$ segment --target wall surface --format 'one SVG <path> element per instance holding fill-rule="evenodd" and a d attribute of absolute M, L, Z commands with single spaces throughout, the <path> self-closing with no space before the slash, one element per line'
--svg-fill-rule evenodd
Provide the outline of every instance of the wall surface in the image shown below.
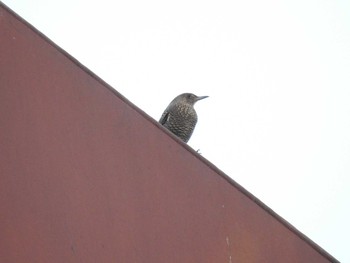
<path fill-rule="evenodd" d="M 212 262 L 250 262 L 317 263 L 337 261 L 199 155 L 168 133 L 153 120 L 28 24 L 0 3 L 0 262 L 12 263 L 31 262 L 59 263 L 80 262 L 130 262 L 175 263 Z"/>

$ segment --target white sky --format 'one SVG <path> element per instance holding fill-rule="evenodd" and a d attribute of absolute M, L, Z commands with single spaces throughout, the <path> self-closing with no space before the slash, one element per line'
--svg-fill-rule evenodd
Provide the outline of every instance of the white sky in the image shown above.
<path fill-rule="evenodd" d="M 185 91 L 211 97 L 196 104 L 199 121 L 189 145 L 195 149 L 199 149 L 205 157 L 331 254 L 342 262 L 350 262 L 350 121 L 350 0 L 292 0 L 208 1 L 190 0 L 166 1 L 154 0 L 108 1 L 66 0 L 58 1 L 36 0 L 3 0 L 7 5 L 152 117 L 158 120 L 164 109 L 175 96 Z"/>

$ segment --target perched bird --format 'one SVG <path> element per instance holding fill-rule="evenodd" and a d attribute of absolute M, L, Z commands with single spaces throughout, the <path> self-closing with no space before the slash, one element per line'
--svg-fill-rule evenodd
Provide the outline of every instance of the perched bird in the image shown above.
<path fill-rule="evenodd" d="M 198 101 L 208 97 L 209 96 L 197 96 L 193 94 L 189 93 L 183 93 L 185 94 L 178 95 L 168 106 L 165 110 L 160 119 L 159 122 L 161 124 L 170 131 L 186 143 L 187 143 L 190 138 L 192 134 L 198 119 L 196 112 L 194 108 L 194 104 Z"/>

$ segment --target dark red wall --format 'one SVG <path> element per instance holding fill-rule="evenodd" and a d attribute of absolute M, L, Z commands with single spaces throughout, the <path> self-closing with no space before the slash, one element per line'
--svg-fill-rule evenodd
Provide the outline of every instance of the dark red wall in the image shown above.
<path fill-rule="evenodd" d="M 0 3 L 0 262 L 8 263 L 33 262 L 57 263 L 82 262 L 130 262 L 175 263 L 211 262 L 259 262 L 308 263 L 337 262 L 332 257 L 272 212 L 259 201 L 189 148 L 171 136 L 150 118 Z"/>

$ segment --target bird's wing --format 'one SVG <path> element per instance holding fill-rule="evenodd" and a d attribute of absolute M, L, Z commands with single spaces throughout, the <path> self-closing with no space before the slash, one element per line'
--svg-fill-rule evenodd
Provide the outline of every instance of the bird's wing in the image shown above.
<path fill-rule="evenodd" d="M 159 121 L 160 124 L 163 125 L 167 122 L 169 117 L 169 113 L 168 111 L 164 111 L 164 112 L 161 117 Z"/>

